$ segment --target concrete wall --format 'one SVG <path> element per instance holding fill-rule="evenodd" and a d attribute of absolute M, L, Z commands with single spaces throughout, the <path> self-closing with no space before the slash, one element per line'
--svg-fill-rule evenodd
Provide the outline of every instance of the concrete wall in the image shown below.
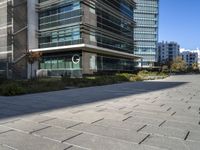
<path fill-rule="evenodd" d="M 37 34 L 38 28 L 38 14 L 36 10 L 36 5 L 38 2 L 38 0 L 27 0 L 27 4 L 28 10 L 27 9 L 28 17 L 28 34 L 27 32 L 28 40 L 28 52 L 31 49 L 37 49 L 38 47 L 38 38 Z M 31 64 L 28 64 L 27 73 L 27 78 L 36 77 L 36 71 L 37 71 L 39 67 L 38 62 L 35 62 L 32 66 L 31 68 Z M 32 72 L 32 74 L 30 73 Z M 31 70 L 32 68 L 32 71 Z"/>
<path fill-rule="evenodd" d="M 15 78 L 27 78 L 27 62 L 25 57 L 21 57 L 27 53 L 28 46 L 27 42 L 28 40 L 27 31 L 27 17 L 28 19 L 27 12 L 27 0 L 14 0 L 13 18 L 14 22 L 13 30 L 14 36 L 13 35 L 14 43 L 14 49 L 13 54 L 14 60 L 13 60 L 15 63 L 13 67 L 13 74 Z"/>
<path fill-rule="evenodd" d="M 86 52 L 83 51 L 82 54 L 82 64 L 83 72 L 81 73 L 86 74 L 94 74 L 92 73 L 97 72 L 97 59 L 96 61 L 97 57 L 97 54 Z"/>
<path fill-rule="evenodd" d="M 38 28 L 38 13 L 36 11 L 36 7 L 35 7 L 38 1 L 39 0 L 29 0 L 27 1 L 28 9 L 27 11 L 28 15 L 28 49 L 37 49 L 38 47 L 38 38 L 37 34 Z"/>

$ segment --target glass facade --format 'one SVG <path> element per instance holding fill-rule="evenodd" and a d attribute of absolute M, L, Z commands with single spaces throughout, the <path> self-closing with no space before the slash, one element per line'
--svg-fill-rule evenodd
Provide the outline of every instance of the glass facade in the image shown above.
<path fill-rule="evenodd" d="M 82 43 L 92 45 L 97 47 L 110 49 L 116 51 L 124 52 L 128 54 L 133 54 L 134 42 L 133 32 L 135 23 L 134 22 L 133 15 L 135 4 L 132 0 L 114 0 L 110 1 L 106 0 L 97 0 L 94 2 L 90 1 L 72 0 L 63 0 L 57 1 L 43 0 L 39 0 L 39 48 L 46 48 L 70 45 L 74 45 Z M 67 52 L 58 54 L 58 52 L 52 52 L 47 55 L 45 54 L 42 59 L 40 63 L 40 69 L 55 70 L 64 70 L 83 69 L 82 66 L 83 62 L 82 56 L 82 52 L 80 52 L 81 61 L 77 64 L 72 63 L 72 56 L 77 52 Z M 123 58 L 119 58 L 114 56 L 105 56 L 100 53 L 96 55 L 96 66 L 97 70 L 133 70 L 134 66 L 134 60 L 127 59 Z"/>
<path fill-rule="evenodd" d="M 100 71 L 106 70 L 109 71 L 122 71 L 120 70 L 133 71 L 134 69 L 135 63 L 133 61 L 125 59 L 119 58 L 110 57 L 106 56 L 98 56 L 97 59 L 97 69 Z"/>
<path fill-rule="evenodd" d="M 6 0 L 0 0 L 0 62 L 10 60 L 11 62 L 12 56 L 12 35 L 11 37 L 12 29 L 12 20 L 11 13 L 8 12 L 11 12 L 11 7 L 10 3 Z M 1 66 L 0 69 L 1 71 Z"/>
<path fill-rule="evenodd" d="M 72 62 L 72 58 L 74 54 L 75 53 L 59 53 L 55 54 L 56 53 L 52 54 L 54 55 L 50 54 L 43 56 L 42 61 L 40 63 L 40 68 L 42 69 L 55 70 L 53 69 L 64 70 L 76 70 L 76 69 L 80 70 L 81 68 L 81 61 L 78 63 L 74 63 Z M 81 59 L 81 53 L 77 53 L 75 54 L 80 56 Z"/>
<path fill-rule="evenodd" d="M 132 53 L 134 39 L 133 36 L 133 29 L 134 25 L 133 16 L 134 3 L 132 3 L 128 0 L 115 0 L 111 1 L 103 0 L 95 2 L 94 6 L 87 4 L 87 1 L 69 0 L 61 1 L 52 6 L 51 1 L 45 0 L 40 0 L 39 23 L 39 48 L 43 48 L 60 46 L 77 44 L 82 43 L 84 39 L 82 34 L 89 34 L 90 36 L 94 36 L 95 41 L 91 38 L 90 42 L 96 42 L 96 46 L 112 49 L 129 53 Z M 90 7 L 89 10 L 94 9 L 93 13 L 96 16 L 95 25 L 83 21 L 83 15 L 86 15 L 86 7 Z M 88 31 L 81 31 L 81 28 Z"/>
<path fill-rule="evenodd" d="M 158 40 L 158 29 L 159 9 L 159 0 L 135 0 L 136 4 L 136 8 L 134 12 L 134 19 L 136 23 L 136 26 L 134 30 L 135 46 L 134 53 L 143 57 L 143 62 L 142 64 L 138 62 L 138 66 L 149 67 L 153 66 L 156 61 L 156 52 Z"/>
<path fill-rule="evenodd" d="M 39 13 L 39 48 L 43 48 L 61 46 L 77 44 L 81 43 L 80 28 L 81 17 L 82 15 L 80 2 L 74 1 L 64 1 L 61 3 L 57 3 L 57 4 L 50 7 L 47 5 L 51 5 L 50 1 L 46 0 L 42 0 L 40 1 L 41 5 L 41 9 Z"/>
<path fill-rule="evenodd" d="M 102 0 L 98 2 L 101 7 L 96 6 L 97 23 L 97 27 L 94 34 L 96 35 L 97 43 L 98 46 L 102 47 L 116 50 L 128 53 L 133 53 L 132 49 L 133 49 L 134 38 L 133 37 L 133 27 L 134 29 L 133 14 L 134 6 L 132 3 L 128 3 L 128 1 L 122 0 L 114 0 L 112 1 Z M 111 9 L 108 8 L 113 8 Z"/>

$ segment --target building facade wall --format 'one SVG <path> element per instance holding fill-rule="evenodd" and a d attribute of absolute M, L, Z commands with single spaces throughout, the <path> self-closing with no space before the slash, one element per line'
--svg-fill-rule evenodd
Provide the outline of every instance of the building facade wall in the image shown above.
<path fill-rule="evenodd" d="M 11 37 L 9 33 L 10 32 L 11 32 L 12 27 L 11 16 L 10 11 L 11 13 L 11 6 L 10 8 L 11 2 L 11 1 L 4 0 L 0 0 L 0 60 L 1 62 L 6 61 L 7 61 L 9 57 L 12 59 L 12 51 L 11 42 L 8 41 L 12 38 Z M 6 68 L 2 65 L 0 69 L 1 71 L 4 68 Z"/>
<path fill-rule="evenodd" d="M 130 0 L 115 0 L 111 1 L 97 0 L 92 1 L 90 0 L 81 1 L 77 0 L 67 1 L 59 1 L 39 0 L 39 48 L 47 48 L 71 45 L 84 44 L 94 46 L 96 47 L 109 49 L 117 52 L 123 52 L 129 54 L 133 54 L 134 42 L 133 33 L 134 23 L 133 16 L 133 12 L 135 5 L 134 1 Z M 123 66 L 127 64 L 127 69 L 131 70 L 129 64 L 134 65 L 134 60 L 127 60 L 123 58 L 102 54 L 101 51 L 96 50 L 95 52 L 87 51 L 87 49 L 76 49 L 74 52 L 70 51 L 63 53 L 58 52 L 54 52 L 51 54 L 43 54 L 42 60 L 40 64 L 40 69 L 59 70 L 61 73 L 64 70 L 79 70 L 83 71 L 83 74 L 88 74 L 93 73 L 103 68 L 98 68 L 99 64 L 104 64 L 104 68 L 108 70 L 115 70 L 126 69 L 126 67 L 121 67 L 115 68 L 111 66 L 106 64 L 113 60 L 118 59 L 119 61 L 118 65 L 122 65 Z M 80 56 L 80 60 L 79 64 L 73 65 L 71 61 L 72 54 Z M 107 66 L 111 68 L 105 67 Z"/>
<path fill-rule="evenodd" d="M 178 43 L 174 42 L 163 42 L 165 41 L 158 43 L 157 56 L 158 62 L 161 64 L 166 64 L 171 62 L 176 59 L 176 58 L 180 56 L 180 45 Z"/>
<path fill-rule="evenodd" d="M 25 56 L 28 51 L 28 28 L 27 23 L 28 25 L 27 6 L 27 0 L 14 0 L 13 3 L 13 63 L 12 68 L 13 74 L 13 78 L 27 78 L 27 60 Z"/>
<path fill-rule="evenodd" d="M 12 70 L 12 74 L 13 78 L 19 77 L 22 78 L 26 78 L 27 76 L 27 71 L 26 60 L 23 56 L 27 51 L 27 1 L 25 0 L 5 0 L 7 1 L 1 0 L 0 3 L 0 12 L 1 10 L 0 17 L 0 30 L 1 34 L 0 43 L 0 64 L 4 64 L 2 66 L 0 65 L 3 70 Z"/>
<path fill-rule="evenodd" d="M 134 12 L 134 19 L 136 23 L 136 27 L 134 30 L 135 45 L 134 52 L 137 55 L 139 55 L 143 57 L 143 60 L 142 65 L 139 61 L 138 66 L 147 67 L 152 67 L 156 61 L 156 53 L 158 38 L 158 34 L 159 6 L 159 0 L 136 0 L 136 8 Z"/>
<path fill-rule="evenodd" d="M 135 5 L 134 0 L 114 0 L 110 1 L 104 0 L 27 0 L 8 0 L 3 4 L 4 0 L 0 0 L 0 6 L 5 4 L 5 8 L 1 7 L 0 30 L 1 33 L 5 33 L 5 37 L 0 39 L 0 52 L 5 52 L 5 54 L 1 54 L 0 56 L 5 58 L 6 62 L 8 59 L 8 53 L 12 63 L 11 68 L 15 76 L 25 78 L 30 76 L 30 66 L 27 57 L 28 52 L 37 51 L 42 51 L 42 57 L 38 64 L 35 63 L 32 71 L 35 75 L 37 69 L 51 70 L 53 75 L 66 70 L 78 70 L 86 74 L 97 72 L 99 70 L 103 71 L 106 70 L 120 71 L 127 70 L 133 70 L 134 66 L 134 59 L 139 57 L 135 56 L 133 51 L 134 47 L 134 30 L 135 24 L 133 16 Z M 73 58 L 78 55 L 78 63 L 73 64 Z M 76 49 L 66 48 L 60 49 L 60 47 L 67 47 L 77 47 Z M 85 47 L 78 47 L 79 45 L 85 45 Z M 6 24 L 5 28 L 2 27 Z"/>
<path fill-rule="evenodd" d="M 33 49 L 38 48 L 38 20 L 39 22 L 38 18 L 37 7 L 36 7 L 38 3 L 38 0 L 27 0 L 27 4 L 28 10 L 27 9 L 28 19 L 28 49 Z"/>
<path fill-rule="evenodd" d="M 198 64 L 198 53 L 187 51 L 183 52 L 182 51 L 181 55 L 184 61 L 186 62 L 187 66 L 192 67 L 193 64 Z"/>

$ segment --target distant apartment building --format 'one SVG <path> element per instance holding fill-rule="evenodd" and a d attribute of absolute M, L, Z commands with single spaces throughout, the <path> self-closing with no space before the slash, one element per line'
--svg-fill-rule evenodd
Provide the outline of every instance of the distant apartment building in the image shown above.
<path fill-rule="evenodd" d="M 197 53 L 198 55 L 198 65 L 200 69 L 200 49 L 191 50 L 181 49 L 181 52 L 188 51 L 192 52 L 193 53 Z"/>
<path fill-rule="evenodd" d="M 136 26 L 134 30 L 134 35 L 135 43 L 134 54 L 139 55 L 143 57 L 143 61 L 142 62 L 138 62 L 138 67 L 153 67 L 156 61 L 156 52 L 158 40 L 158 35 L 159 15 L 159 0 L 135 0 L 136 4 L 136 8 L 134 12 L 134 19 L 136 23 Z"/>
<path fill-rule="evenodd" d="M 174 42 L 166 42 L 162 41 L 164 42 L 159 42 L 158 44 L 157 55 L 157 59 L 159 64 L 165 64 L 171 62 L 175 59 L 180 56 L 180 45 L 178 43 Z"/>
<path fill-rule="evenodd" d="M 184 61 L 186 62 L 187 66 L 192 67 L 193 64 L 198 64 L 198 53 L 197 52 L 185 51 L 181 53 L 181 55 Z"/>
<path fill-rule="evenodd" d="M 41 74 L 51 76 L 58 76 L 75 72 L 77 74 L 91 74 L 103 71 L 132 71 L 135 67 L 135 61 L 141 58 L 134 54 L 141 54 L 146 51 L 144 61 L 148 58 L 154 62 L 155 51 L 154 48 L 157 38 L 157 19 L 158 10 L 157 1 L 145 1 L 146 5 L 151 6 L 148 10 L 149 13 L 144 12 L 143 4 L 139 4 L 138 7 L 143 9 L 137 12 L 136 19 L 143 12 L 145 15 L 140 18 L 148 17 L 150 21 L 142 27 L 143 20 L 135 19 L 139 22 L 139 27 L 137 31 L 143 33 L 143 30 L 148 38 L 143 41 L 138 41 L 139 46 L 145 46 L 146 50 L 141 51 L 142 53 L 133 52 L 135 43 L 134 36 L 135 21 L 134 20 L 134 9 L 136 8 L 136 4 L 134 0 L 114 0 L 110 1 L 104 0 L 82 0 L 9 0 L 0 0 L 0 65 L 0 70 L 5 68 L 5 62 L 10 62 L 11 70 L 20 77 L 25 78 L 30 77 L 30 68 L 34 74 Z M 29 52 L 42 52 L 42 57 L 30 67 L 26 57 Z M 149 41 L 150 45 L 145 42 L 146 40 Z M 150 50 L 147 46 L 151 46 Z M 141 0 L 137 2 L 144 2 Z"/>

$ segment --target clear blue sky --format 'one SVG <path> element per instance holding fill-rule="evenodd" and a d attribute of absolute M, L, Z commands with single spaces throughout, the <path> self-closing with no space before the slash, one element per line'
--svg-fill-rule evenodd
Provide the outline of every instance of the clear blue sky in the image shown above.
<path fill-rule="evenodd" d="M 183 48 L 189 49 L 193 49 L 200 48 L 200 0 L 160 0 L 160 6 L 159 35 L 159 41 L 174 41 L 178 42 L 181 46 Z"/>

